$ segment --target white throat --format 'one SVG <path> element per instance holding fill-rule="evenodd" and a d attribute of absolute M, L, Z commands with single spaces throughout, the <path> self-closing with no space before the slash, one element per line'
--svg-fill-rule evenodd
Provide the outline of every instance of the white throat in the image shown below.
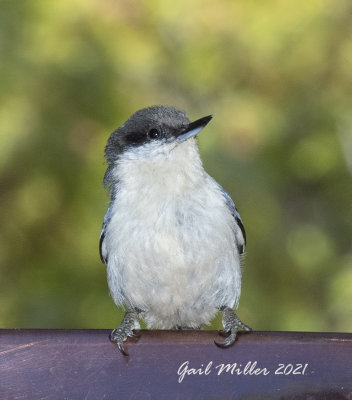
<path fill-rule="evenodd" d="M 113 172 L 114 176 L 122 187 L 130 192 L 136 190 L 141 197 L 143 188 L 147 189 L 152 187 L 160 189 L 160 195 L 168 193 L 180 192 L 197 183 L 205 174 L 199 154 L 195 138 L 190 139 L 180 143 L 173 142 L 169 143 L 163 143 L 153 142 L 137 148 L 132 148 L 124 153 L 117 162 Z"/>

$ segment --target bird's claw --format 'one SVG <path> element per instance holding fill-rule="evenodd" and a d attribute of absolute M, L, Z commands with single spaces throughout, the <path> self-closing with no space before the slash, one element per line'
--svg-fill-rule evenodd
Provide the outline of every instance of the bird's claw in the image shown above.
<path fill-rule="evenodd" d="M 220 336 L 226 336 L 228 333 L 229 335 L 225 340 L 225 341 L 221 343 L 214 341 L 217 346 L 221 348 L 226 348 L 230 346 L 235 342 L 237 335 L 238 329 L 243 330 L 248 332 L 252 330 L 249 326 L 245 325 L 238 317 L 233 309 L 229 307 L 225 307 L 221 309 L 223 313 L 222 321 L 224 329 L 218 332 Z"/>
<path fill-rule="evenodd" d="M 127 336 L 134 339 L 138 339 L 142 336 L 141 335 L 136 333 L 132 331 L 127 335 Z"/>
<path fill-rule="evenodd" d="M 226 348 L 230 346 L 235 342 L 237 334 L 237 331 L 233 331 L 222 343 L 215 341 L 214 342 L 218 347 L 222 348 Z"/>
<path fill-rule="evenodd" d="M 128 338 L 139 339 L 140 335 L 135 333 L 133 330 L 136 320 L 138 320 L 138 314 L 134 311 L 127 311 L 119 328 L 115 329 L 110 333 L 109 338 L 111 342 L 116 344 L 121 353 L 125 356 L 129 356 L 124 347 L 124 343 Z"/>
<path fill-rule="evenodd" d="M 128 337 L 132 337 L 132 335 L 134 335 L 132 331 L 131 332 L 127 332 L 120 328 L 116 329 L 115 329 L 110 333 L 109 338 L 111 342 L 116 344 L 121 353 L 125 356 L 128 356 L 128 354 L 124 348 L 124 343 L 127 339 Z"/>
<path fill-rule="evenodd" d="M 118 341 L 117 346 L 120 351 L 124 356 L 128 356 L 128 354 L 125 350 L 123 344 L 124 343 L 119 342 Z"/>

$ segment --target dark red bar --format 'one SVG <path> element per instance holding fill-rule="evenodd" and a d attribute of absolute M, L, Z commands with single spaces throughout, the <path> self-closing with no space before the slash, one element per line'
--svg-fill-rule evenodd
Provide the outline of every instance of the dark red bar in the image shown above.
<path fill-rule="evenodd" d="M 352 399 L 352 334 L 332 333 L 264 332 L 242 333 L 232 348 L 220 349 L 213 344 L 214 339 L 220 340 L 218 334 L 212 331 L 142 331 L 139 342 L 129 341 L 126 347 L 130 357 L 124 357 L 108 339 L 109 330 L 0 330 L 0 399 L 87 399 L 129 399 L 133 400 L 152 399 L 310 399 Z"/>

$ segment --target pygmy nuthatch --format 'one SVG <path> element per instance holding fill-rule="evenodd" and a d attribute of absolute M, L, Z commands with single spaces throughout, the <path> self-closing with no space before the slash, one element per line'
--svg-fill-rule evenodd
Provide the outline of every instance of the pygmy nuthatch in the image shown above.
<path fill-rule="evenodd" d="M 136 112 L 120 127 L 111 134 L 105 149 L 105 156 L 108 164 L 103 183 L 109 188 L 111 201 L 104 219 L 100 239 L 100 253 L 102 261 L 106 264 L 109 289 L 116 304 L 127 309 L 120 327 L 112 331 L 110 339 L 115 342 L 122 353 L 126 355 L 123 344 L 128 337 L 137 337 L 133 330 L 139 328 L 139 317 L 143 318 L 149 328 L 172 329 L 199 328 L 208 324 L 218 311 L 222 311 L 223 335 L 229 335 L 223 343 L 216 343 L 221 347 L 229 347 L 235 340 L 238 329 L 249 331 L 249 327 L 242 323 L 233 310 L 238 304 L 241 288 L 241 258 L 244 253 L 246 241 L 245 231 L 239 214 L 229 195 L 203 168 L 195 137 L 208 123 L 213 116 L 207 116 L 191 123 L 184 113 L 172 107 L 153 106 Z"/>

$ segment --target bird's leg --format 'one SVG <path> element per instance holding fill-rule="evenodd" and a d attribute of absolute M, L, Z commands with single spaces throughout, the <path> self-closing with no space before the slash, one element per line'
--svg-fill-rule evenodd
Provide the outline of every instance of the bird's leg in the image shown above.
<path fill-rule="evenodd" d="M 219 309 L 222 311 L 222 318 L 223 330 L 218 333 L 223 336 L 229 335 L 223 343 L 219 343 L 215 341 L 215 343 L 218 347 L 225 348 L 231 346 L 234 342 L 236 338 L 238 330 L 251 331 L 252 329 L 248 326 L 243 323 L 238 317 L 233 309 L 227 306 L 224 306 Z"/>
<path fill-rule="evenodd" d="M 135 308 L 133 309 L 127 310 L 121 323 L 120 326 L 112 331 L 109 337 L 110 341 L 116 344 L 119 349 L 124 356 L 128 356 L 128 354 L 125 350 L 123 344 L 129 337 L 136 339 L 140 338 L 140 335 L 136 335 L 133 331 L 138 323 L 138 318 L 141 310 Z"/>

